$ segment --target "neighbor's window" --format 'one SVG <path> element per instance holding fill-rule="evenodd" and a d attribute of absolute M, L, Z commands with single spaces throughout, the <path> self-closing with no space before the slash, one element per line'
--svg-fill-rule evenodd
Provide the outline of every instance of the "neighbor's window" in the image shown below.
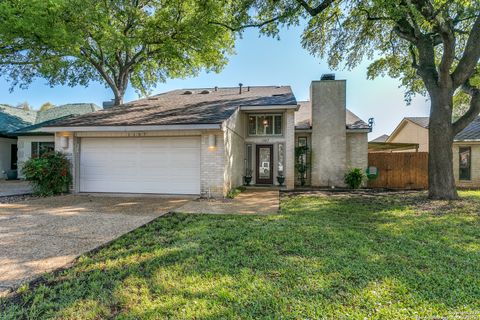
<path fill-rule="evenodd" d="M 32 142 L 31 145 L 32 150 L 31 151 L 31 158 L 37 158 L 41 156 L 46 153 L 53 152 L 54 150 L 54 142 Z"/>
<path fill-rule="evenodd" d="M 274 115 L 264 114 L 262 115 L 249 115 L 248 125 L 248 129 L 249 135 L 282 135 L 282 115 Z"/>
<path fill-rule="evenodd" d="M 462 180 L 470 180 L 471 178 L 471 148 L 469 147 L 460 147 L 459 150 L 459 179 Z"/>

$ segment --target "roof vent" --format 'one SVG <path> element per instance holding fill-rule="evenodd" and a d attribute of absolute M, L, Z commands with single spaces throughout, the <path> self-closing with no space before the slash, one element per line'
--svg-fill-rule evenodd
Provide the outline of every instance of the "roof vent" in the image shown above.
<path fill-rule="evenodd" d="M 323 74 L 322 73 L 321 78 L 322 82 L 324 80 L 335 80 L 335 74 L 333 73 L 329 73 L 327 74 Z"/>
<path fill-rule="evenodd" d="M 203 90 L 199 93 L 202 94 L 209 94 L 210 92 L 210 90 Z"/>
<path fill-rule="evenodd" d="M 184 95 L 188 95 L 193 94 L 193 92 L 189 90 L 187 90 L 183 92 Z"/>
<path fill-rule="evenodd" d="M 242 88 L 243 84 L 241 83 L 239 83 L 239 94 L 242 94 Z"/>
<path fill-rule="evenodd" d="M 218 86 L 215 86 L 214 89 L 215 92 L 218 91 Z"/>

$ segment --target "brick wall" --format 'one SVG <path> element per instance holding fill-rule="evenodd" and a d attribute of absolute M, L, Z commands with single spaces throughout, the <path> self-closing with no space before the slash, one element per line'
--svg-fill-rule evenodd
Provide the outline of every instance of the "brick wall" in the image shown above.
<path fill-rule="evenodd" d="M 347 159 L 347 168 L 357 168 L 366 169 L 368 165 L 368 133 L 359 133 L 347 132 L 346 138 L 347 148 L 347 153 L 346 151 Z"/>
<path fill-rule="evenodd" d="M 226 195 L 225 180 L 225 158 L 224 137 L 224 133 L 221 131 L 213 131 L 211 132 L 207 131 L 201 134 L 201 190 L 202 196 L 209 197 L 222 197 Z M 209 150 L 209 135 L 213 133 L 216 137 L 216 147 Z"/>

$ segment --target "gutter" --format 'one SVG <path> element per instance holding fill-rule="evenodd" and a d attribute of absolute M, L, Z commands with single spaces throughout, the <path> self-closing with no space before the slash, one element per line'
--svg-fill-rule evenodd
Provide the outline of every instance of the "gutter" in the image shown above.
<path fill-rule="evenodd" d="M 47 132 L 52 133 L 64 131 L 69 132 L 119 132 L 142 131 L 157 131 L 180 130 L 218 130 L 222 129 L 222 124 L 181 124 L 179 125 L 153 125 L 131 126 L 61 126 L 43 127 L 37 130 L 32 130 L 32 132 Z"/>

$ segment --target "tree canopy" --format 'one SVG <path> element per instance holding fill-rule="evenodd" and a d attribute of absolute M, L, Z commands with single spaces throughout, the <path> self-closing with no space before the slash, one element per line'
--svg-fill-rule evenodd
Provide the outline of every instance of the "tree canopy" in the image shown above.
<path fill-rule="evenodd" d="M 147 94 L 155 84 L 168 78 L 179 78 L 197 75 L 201 69 L 218 72 L 227 63 L 227 56 L 233 52 L 234 38 L 230 31 L 208 21 L 227 19 L 231 7 L 228 1 L 204 0 L 4 0 L 0 4 L 0 72 L 12 81 L 12 87 L 18 86 L 25 87 L 36 77 L 46 78 L 50 85 L 86 86 L 92 81 L 99 81 L 111 89 L 115 97 L 116 104 L 122 103 L 123 96 L 129 83 L 141 94 Z"/>

